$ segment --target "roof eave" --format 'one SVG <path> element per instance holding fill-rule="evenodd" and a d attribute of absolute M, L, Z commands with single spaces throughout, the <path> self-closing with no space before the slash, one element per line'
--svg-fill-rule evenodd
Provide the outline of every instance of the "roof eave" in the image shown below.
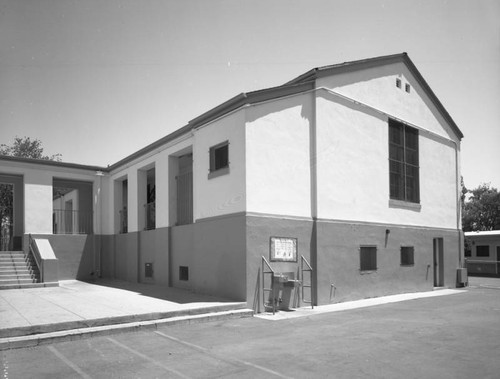
<path fill-rule="evenodd" d="M 242 93 L 234 97 L 229 100 L 197 117 L 189 122 L 192 128 L 197 128 L 228 114 L 244 106 L 263 102 L 297 94 L 314 88 L 314 82 L 304 82 L 298 84 L 288 85 L 284 85 L 246 93 Z"/>
<path fill-rule="evenodd" d="M 438 110 L 460 140 L 464 137 L 462 132 L 425 80 L 411 60 L 406 52 L 403 53 L 359 60 L 334 65 L 319 67 L 311 70 L 286 83 L 285 85 L 291 85 L 301 83 L 305 81 L 313 81 L 319 78 L 349 72 L 376 67 L 393 63 L 403 62 L 413 74 L 420 85 L 428 95 L 434 105 Z"/>
<path fill-rule="evenodd" d="M 37 165 L 46 165 L 56 167 L 76 169 L 90 171 L 97 171 L 106 172 L 109 170 L 107 167 L 88 165 L 79 164 L 67 162 L 63 162 L 43 159 L 35 159 L 31 158 L 19 157 L 0 155 L 0 161 L 6 161 Z"/>

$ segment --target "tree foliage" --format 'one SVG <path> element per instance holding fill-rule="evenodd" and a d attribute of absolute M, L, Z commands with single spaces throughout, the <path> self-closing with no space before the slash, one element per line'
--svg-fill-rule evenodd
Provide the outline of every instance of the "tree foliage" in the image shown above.
<path fill-rule="evenodd" d="M 28 158 L 35 159 L 61 161 L 61 154 L 56 154 L 51 156 L 47 156 L 43 154 L 43 150 L 42 143 L 39 139 L 32 139 L 28 137 L 21 138 L 16 136 L 12 145 L 0 144 L 0 155 L 4 155 L 8 156 Z"/>
<path fill-rule="evenodd" d="M 481 184 L 475 189 L 465 191 L 470 196 L 465 196 L 462 219 L 463 227 L 463 231 L 479 231 L 500 230 L 500 192 L 489 184 Z"/>

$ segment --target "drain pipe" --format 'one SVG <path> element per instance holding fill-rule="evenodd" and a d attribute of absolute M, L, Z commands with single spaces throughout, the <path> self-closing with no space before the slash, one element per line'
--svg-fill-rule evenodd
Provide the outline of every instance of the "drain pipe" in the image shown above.
<path fill-rule="evenodd" d="M 98 221 L 98 229 L 97 227 L 98 237 L 97 248 L 94 253 L 94 263 L 95 277 L 100 278 L 102 277 L 101 270 L 101 264 L 102 242 L 102 178 L 105 174 L 101 171 L 96 171 L 95 175 L 99 177 L 99 181 L 96 198 L 97 207 L 96 208 L 98 215 L 95 220 Z"/>

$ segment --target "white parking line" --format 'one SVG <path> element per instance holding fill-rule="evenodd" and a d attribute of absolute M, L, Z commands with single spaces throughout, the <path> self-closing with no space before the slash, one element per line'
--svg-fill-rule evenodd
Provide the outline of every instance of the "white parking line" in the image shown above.
<path fill-rule="evenodd" d="M 288 376 L 256 364 L 246 361 L 235 358 L 220 357 L 215 354 L 210 352 L 209 349 L 191 343 L 163 333 L 155 330 L 154 334 L 155 333 L 163 337 L 176 342 L 192 348 L 206 354 L 225 362 L 230 363 L 234 363 L 234 362 L 248 366 L 282 378 L 287 378 L 291 379 L 292 377 Z"/>
<path fill-rule="evenodd" d="M 106 338 L 111 342 L 132 353 L 148 361 L 164 369 L 169 372 L 173 373 L 183 378 L 190 379 L 190 377 L 174 369 L 170 368 L 162 363 L 148 356 L 121 343 L 110 337 Z"/>
<path fill-rule="evenodd" d="M 92 377 L 88 375 L 83 371 L 75 364 L 68 359 L 53 346 L 47 346 L 48 349 L 62 361 L 68 366 L 71 368 L 83 378 L 86 379 L 92 379 Z"/>

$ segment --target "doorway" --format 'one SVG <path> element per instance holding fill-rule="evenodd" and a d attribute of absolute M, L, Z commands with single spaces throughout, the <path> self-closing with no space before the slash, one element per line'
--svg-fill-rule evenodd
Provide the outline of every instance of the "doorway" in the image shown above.
<path fill-rule="evenodd" d="M 73 232 L 73 200 L 69 200 L 65 202 L 65 233 L 68 234 L 72 234 Z"/>
<path fill-rule="evenodd" d="M 496 261 L 497 259 L 497 275 L 499 275 L 500 277 L 500 246 L 497 246 L 496 248 L 497 256 Z"/>
<path fill-rule="evenodd" d="M 443 238 L 433 238 L 433 263 L 434 271 L 433 269 L 434 275 L 434 287 L 444 287 L 444 267 Z"/>

